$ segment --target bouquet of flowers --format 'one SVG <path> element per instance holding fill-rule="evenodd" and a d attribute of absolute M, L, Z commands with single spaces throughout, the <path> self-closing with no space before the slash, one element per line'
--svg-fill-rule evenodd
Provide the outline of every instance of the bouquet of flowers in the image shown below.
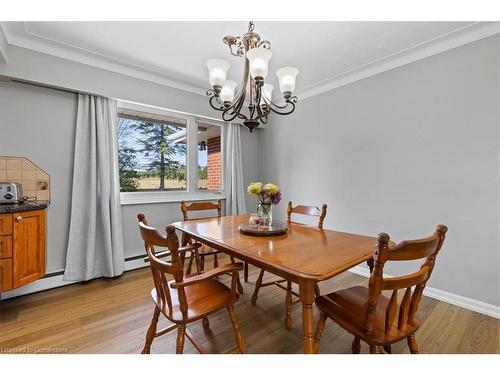
<path fill-rule="evenodd" d="M 272 205 L 276 205 L 280 203 L 281 199 L 281 192 L 279 188 L 274 184 L 270 183 L 264 184 L 260 182 L 253 182 L 247 187 L 247 192 L 252 195 L 254 195 L 258 198 L 259 202 L 257 209 L 257 217 L 250 217 L 250 224 L 254 224 L 258 226 L 265 225 L 263 226 L 271 225 L 272 221 L 271 209 Z"/>
<path fill-rule="evenodd" d="M 270 183 L 264 184 L 260 182 L 252 182 L 247 189 L 248 193 L 254 195 L 258 198 L 261 203 L 271 203 L 275 205 L 279 204 L 281 200 L 281 192 L 278 187 L 274 184 Z"/>

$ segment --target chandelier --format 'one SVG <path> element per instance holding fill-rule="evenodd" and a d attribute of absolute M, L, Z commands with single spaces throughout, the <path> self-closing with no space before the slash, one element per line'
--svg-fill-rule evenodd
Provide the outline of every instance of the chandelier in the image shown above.
<path fill-rule="evenodd" d="M 297 97 L 292 95 L 295 88 L 296 77 L 300 70 L 294 67 L 282 67 L 276 71 L 283 100 L 278 104 L 272 101 L 273 85 L 264 82 L 267 76 L 269 61 L 272 55 L 271 46 L 269 41 L 261 39 L 260 35 L 254 32 L 254 22 L 249 22 L 248 32 L 241 36 L 225 36 L 222 41 L 229 46 L 230 52 L 233 56 L 245 57 L 244 74 L 236 96 L 235 94 L 237 83 L 226 79 L 229 63 L 221 59 L 211 59 L 206 62 L 209 74 L 209 79 L 212 89 L 207 90 L 207 94 L 211 107 L 218 111 L 222 112 L 221 116 L 224 121 L 230 122 L 237 118 L 243 120 L 243 124 L 251 131 L 261 124 L 267 124 L 268 116 L 271 112 L 281 115 L 288 115 L 294 111 Z"/>

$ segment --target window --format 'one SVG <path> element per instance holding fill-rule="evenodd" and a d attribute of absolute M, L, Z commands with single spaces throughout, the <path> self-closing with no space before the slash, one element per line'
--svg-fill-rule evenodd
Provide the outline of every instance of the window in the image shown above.
<path fill-rule="evenodd" d="M 119 158 L 120 189 L 125 192 L 136 191 L 149 191 L 153 190 L 160 191 L 181 191 L 187 189 L 187 182 L 186 153 L 187 149 L 186 140 L 187 136 L 185 120 L 173 118 L 170 119 L 129 110 L 119 111 L 118 128 Z"/>
<path fill-rule="evenodd" d="M 221 198 L 223 183 L 223 167 L 222 148 L 223 140 L 222 123 L 176 112 L 172 112 L 156 107 L 119 102 L 118 111 L 118 155 L 120 186 L 122 203 L 142 203 Z"/>
<path fill-rule="evenodd" d="M 221 132 L 221 126 L 198 121 L 198 190 L 222 190 L 222 167 Z"/>

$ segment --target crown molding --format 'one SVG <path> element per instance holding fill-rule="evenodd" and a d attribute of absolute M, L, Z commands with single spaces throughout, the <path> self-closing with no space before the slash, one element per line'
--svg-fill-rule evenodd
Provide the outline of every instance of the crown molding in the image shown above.
<path fill-rule="evenodd" d="M 374 61 L 344 73 L 338 75 L 296 92 L 299 99 L 306 99 L 354 82 L 388 71 L 440 53 L 496 34 L 500 33 L 500 22 L 478 22 L 428 41 L 419 44 L 389 56 Z"/>
<path fill-rule="evenodd" d="M 103 54 L 99 54 L 69 44 L 65 44 L 37 34 L 29 30 L 24 22 L 10 23 L 0 21 L 0 63 L 6 62 L 6 46 L 9 44 L 109 71 L 148 81 L 204 96 L 207 86 L 202 82 L 194 82 L 187 77 L 181 77 L 171 72 L 158 70 L 153 67 L 143 67 L 119 60 Z M 394 54 L 374 61 L 317 83 L 295 93 L 302 100 L 381 73 L 484 38 L 500 33 L 500 22 L 478 22 L 416 45 Z"/>
<path fill-rule="evenodd" d="M 4 22 L 0 22 L 0 29 L 3 29 L 7 43 L 12 45 L 83 64 L 109 71 L 167 86 L 200 95 L 205 95 L 206 88 L 204 84 L 200 82 L 193 82 L 186 78 L 177 78 L 174 73 L 160 71 L 151 67 L 146 68 L 105 55 L 86 50 L 76 46 L 59 42 L 32 32 L 27 28 L 25 22 L 19 22 L 14 25 Z"/>

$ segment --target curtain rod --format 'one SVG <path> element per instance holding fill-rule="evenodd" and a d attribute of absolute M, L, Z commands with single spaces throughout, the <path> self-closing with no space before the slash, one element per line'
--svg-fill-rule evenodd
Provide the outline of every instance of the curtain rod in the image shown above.
<path fill-rule="evenodd" d="M 76 94 L 81 94 L 92 95 L 103 96 L 98 94 L 86 92 L 55 85 L 52 85 L 35 81 L 28 80 L 10 77 L 8 76 L 1 76 L 2 78 L 6 78 L 8 82 L 11 82 L 23 84 L 30 85 L 38 87 L 47 88 L 59 91 Z"/>

